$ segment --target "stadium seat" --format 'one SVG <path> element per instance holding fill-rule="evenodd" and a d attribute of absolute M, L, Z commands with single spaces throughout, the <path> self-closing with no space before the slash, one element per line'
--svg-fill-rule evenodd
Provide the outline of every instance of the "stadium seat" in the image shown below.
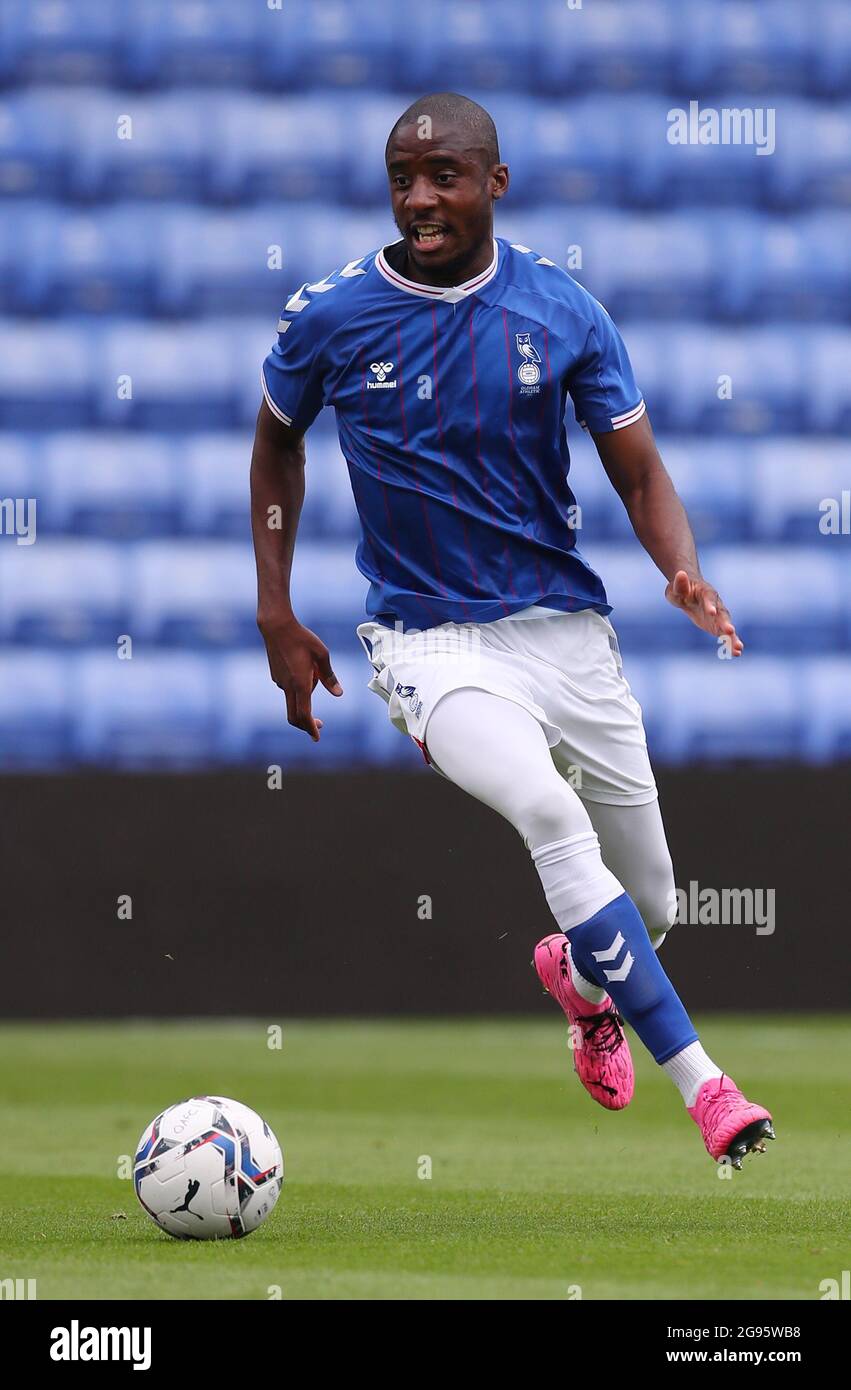
<path fill-rule="evenodd" d="M 663 343 L 660 351 L 667 368 L 662 380 L 665 425 L 673 431 L 703 433 L 757 435 L 799 429 L 804 415 L 807 393 L 813 389 L 803 365 L 807 360 L 801 332 L 778 326 L 746 330 L 725 330 L 691 324 L 673 326 Z M 655 398 L 645 391 L 653 416 L 659 410 Z"/>
<path fill-rule="evenodd" d="M 510 0 L 465 0 L 464 4 L 436 5 L 417 5 L 407 8 L 400 57 L 404 85 L 414 91 L 434 90 L 438 73 L 438 89 L 488 94 L 501 89 L 527 89 L 533 80 L 532 60 L 537 24 L 530 24 L 522 9 Z"/>
<path fill-rule="evenodd" d="M 660 664 L 657 690 L 664 707 L 664 722 L 656 725 L 659 756 L 666 762 L 711 761 L 799 758 L 803 744 L 806 719 L 800 675 L 786 659 L 750 656 L 746 661 L 719 661 L 710 651 L 692 658 L 669 658 Z"/>
<path fill-rule="evenodd" d="M 256 624 L 256 586 L 255 573 L 249 543 L 197 542 L 174 544 L 167 541 L 151 541 L 138 544 L 126 558 L 133 605 L 133 631 L 144 642 L 166 646 L 188 647 L 261 646 Z"/>
<path fill-rule="evenodd" d="M 320 635 L 327 644 L 360 650 L 353 630 L 365 618 L 364 606 L 369 583 L 356 568 L 352 543 L 342 542 L 336 544 L 313 544 L 297 547 L 292 574 L 293 605 L 301 621 Z"/>
<path fill-rule="evenodd" d="M 76 322 L 32 325 L 22 320 L 0 319 L 0 422 L 5 429 L 75 428 L 89 423 L 92 416 L 96 377 L 95 350 L 96 334 L 91 328 Z"/>
<path fill-rule="evenodd" d="M 776 210 L 812 209 L 818 206 L 844 208 L 851 206 L 851 176 L 848 169 L 847 151 L 851 140 L 851 107 L 847 104 L 796 102 L 786 99 L 782 107 L 782 136 L 772 157 L 760 159 L 766 205 Z"/>
<path fill-rule="evenodd" d="M 96 643 L 116 644 L 118 637 L 129 632 L 129 581 L 126 551 L 122 547 L 101 542 L 49 538 L 30 546 L 3 545 L 0 549 L 0 638 L 32 645 L 51 644 L 81 646 Z"/>
<path fill-rule="evenodd" d="M 753 529 L 752 509 L 755 495 L 751 483 L 753 468 L 750 443 L 741 444 L 735 439 L 713 440 L 671 437 L 659 441 L 661 456 L 688 513 L 699 546 L 749 539 Z"/>
<path fill-rule="evenodd" d="M 309 0 L 288 0 L 278 11 L 263 16 L 257 69 L 260 80 L 274 92 L 318 87 L 327 89 L 327 99 L 332 100 L 335 89 L 380 90 L 393 85 L 410 86 L 400 66 L 411 53 L 408 11 L 395 5 L 376 6 L 371 0 L 324 0 L 320 6 Z"/>
<path fill-rule="evenodd" d="M 16 242 L 10 252 L 10 275 L 6 290 L 7 306 L 16 313 L 54 315 L 133 313 L 150 308 L 155 271 L 152 249 L 157 241 L 148 210 L 141 212 L 137 204 L 81 211 L 35 201 L 10 214 Z"/>
<path fill-rule="evenodd" d="M 2 17 L 4 33 L 3 49 L 12 42 L 15 52 L 14 80 L 27 83 L 110 84 L 114 79 L 121 52 L 126 17 L 119 6 L 99 0 L 4 0 Z"/>
<path fill-rule="evenodd" d="M 851 659 L 847 656 L 812 660 L 807 663 L 801 675 L 807 716 L 803 753 L 810 761 L 828 764 L 851 758 Z"/>
<path fill-rule="evenodd" d="M 847 436 L 851 421 L 851 329 L 819 326 L 810 330 L 802 340 L 806 345 L 807 359 L 807 405 L 803 423 L 814 431 Z"/>
<path fill-rule="evenodd" d="M 51 530 L 117 540 L 127 540 L 173 533 L 179 529 L 178 469 L 180 456 L 156 437 L 96 434 L 58 434 L 49 437 L 42 454 L 47 498 L 47 516 Z"/>
<path fill-rule="evenodd" d="M 845 640 L 843 609 L 843 567 L 847 568 L 846 552 L 830 553 L 826 543 L 821 547 L 762 546 L 745 549 L 721 547 L 702 556 L 702 568 L 724 598 L 746 647 L 758 651 L 773 649 L 787 657 L 793 670 L 797 653 L 840 649 Z"/>
<path fill-rule="evenodd" d="M 761 539 L 834 547 L 848 546 L 848 539 L 823 528 L 830 525 L 831 500 L 841 509 L 842 493 L 851 487 L 851 455 L 845 442 L 818 440 L 808 437 L 776 438 L 755 442 L 750 450 L 750 463 L 747 482 L 751 495 L 751 508 L 755 533 Z"/>
<path fill-rule="evenodd" d="M 157 313 L 198 317 L 230 313 L 265 312 L 271 325 L 287 294 L 297 287 L 300 267 L 291 264 L 293 242 L 304 244 L 303 219 L 297 209 L 282 216 L 281 207 L 267 205 L 243 212 L 212 212 L 195 208 L 170 207 L 162 219 L 155 306 Z"/>
<path fill-rule="evenodd" d="M 236 96 L 221 105 L 215 131 L 215 158 L 210 161 L 205 189 L 207 197 L 218 202 L 241 203 L 275 199 L 301 201 L 313 199 L 332 203 L 340 197 L 345 127 L 338 104 L 317 96 L 293 98 L 287 101 L 255 96 Z"/>
<path fill-rule="evenodd" d="M 590 565 L 601 577 L 613 610 L 610 616 L 625 654 L 696 648 L 712 642 L 664 599 L 665 580 L 648 556 L 636 542 L 627 546 L 601 546 L 590 542 L 586 545 L 580 536 L 580 549 Z"/>
<path fill-rule="evenodd" d="M 117 660 L 113 653 L 97 652 L 78 657 L 71 681 L 75 719 L 73 738 L 75 758 L 84 764 L 107 765 L 122 770 L 209 768 L 215 756 L 217 715 L 215 704 L 216 676 L 207 659 L 190 654 L 152 653 L 137 647 L 131 660 Z"/>
<path fill-rule="evenodd" d="M 779 0 L 718 0 L 710 7 L 692 2 L 684 4 L 677 28 L 676 79 L 680 91 L 691 94 L 706 91 L 761 93 L 768 91 L 786 93 L 806 90 L 810 82 L 811 55 L 818 45 L 813 16 L 802 7 Z M 741 99 L 732 104 L 744 105 Z"/>
<path fill-rule="evenodd" d="M 60 90 L 47 93 L 40 90 L 6 93 L 0 100 L 0 199 L 49 197 L 66 191 L 66 174 L 72 159 L 71 125 L 74 107 L 72 96 Z"/>
<path fill-rule="evenodd" d="M 56 653 L 40 651 L 28 652 L 7 650 L 0 653 L 0 769 L 5 772 L 21 770 L 54 770 L 66 764 L 71 756 L 71 735 L 74 713 L 67 674 L 67 661 Z"/>
<path fill-rule="evenodd" d="M 112 320 L 100 337 L 97 408 L 98 423 L 107 428 L 138 428 L 155 430 L 224 428 L 233 423 L 238 407 L 237 384 L 234 379 L 237 361 L 243 364 L 243 342 L 230 322 L 210 319 L 198 325 L 184 322 L 167 326 L 140 321 Z M 259 358 L 250 362 L 259 404 Z"/>
<path fill-rule="evenodd" d="M 617 0 L 595 0 L 595 4 L 571 8 L 562 0 L 546 0 L 538 9 L 539 17 L 533 28 L 535 40 L 534 63 L 535 81 L 546 92 L 560 98 L 565 91 L 582 90 L 596 92 L 607 89 L 614 93 L 638 89 L 666 88 L 674 75 L 676 21 L 669 5 L 658 0 L 641 0 L 640 7 Z"/>
<path fill-rule="evenodd" d="M 34 498 L 36 502 L 36 524 L 39 530 L 44 530 L 47 523 L 44 504 L 43 477 L 39 459 L 40 450 L 38 437 L 9 432 L 0 434 L 0 501 L 5 498 L 20 499 Z"/>
<path fill-rule="evenodd" d="M 382 722 L 390 724 L 377 696 L 365 687 L 371 672 L 365 657 L 334 655 L 334 669 L 346 694 L 335 698 L 319 687 L 312 698 L 313 714 L 324 721 L 318 745 L 303 732 L 288 725 L 285 694 L 272 683 L 263 650 L 254 655 L 230 655 L 221 660 L 222 717 L 219 750 L 226 762 L 279 764 L 285 774 L 291 767 L 303 765 L 317 771 L 336 764 L 370 762 L 373 746 L 394 747 L 383 735 Z M 390 733 L 403 742 L 391 727 Z"/>
<path fill-rule="evenodd" d="M 209 92 L 184 90 L 156 96 L 94 90 L 87 92 L 84 101 L 78 99 L 66 115 L 70 147 L 64 181 L 69 196 L 85 203 L 123 199 L 162 200 L 202 196 L 210 163 L 218 162 L 220 104 L 211 104 Z"/>
<path fill-rule="evenodd" d="M 818 36 L 818 41 L 813 47 L 810 62 L 810 70 L 813 86 L 818 93 L 834 98 L 847 94 L 851 86 L 851 10 L 843 0 L 820 0 L 814 19 L 813 33 Z"/>
<path fill-rule="evenodd" d="M 250 85 L 255 72 L 258 48 L 274 27 L 274 17 L 265 6 L 235 5 L 229 0 L 135 0 L 125 16 L 126 48 L 123 58 L 125 79 L 138 86 L 209 84 L 213 86 Z"/>

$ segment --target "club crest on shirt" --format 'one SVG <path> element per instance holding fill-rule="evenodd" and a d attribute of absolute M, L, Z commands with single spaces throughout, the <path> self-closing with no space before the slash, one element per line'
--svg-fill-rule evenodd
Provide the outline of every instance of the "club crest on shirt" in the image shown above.
<path fill-rule="evenodd" d="M 518 368 L 518 377 L 523 386 L 522 394 L 537 394 L 539 389 L 541 357 L 531 340 L 531 333 L 527 332 L 523 333 L 518 332 L 515 337 L 517 348 L 523 360 Z"/>
<path fill-rule="evenodd" d="M 387 379 L 393 371 L 394 363 L 385 361 L 375 361 L 370 364 L 370 371 L 374 374 L 375 380 L 367 380 L 367 389 L 388 389 L 397 387 L 397 382 L 395 378 L 391 380 Z"/>

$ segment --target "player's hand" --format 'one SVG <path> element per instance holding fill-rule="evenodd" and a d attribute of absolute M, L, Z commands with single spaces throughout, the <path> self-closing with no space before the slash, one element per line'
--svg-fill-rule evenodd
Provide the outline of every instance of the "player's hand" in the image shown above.
<path fill-rule="evenodd" d="M 272 680 L 285 692 L 288 722 L 295 727 L 307 732 L 313 741 L 318 741 L 323 721 L 312 716 L 311 699 L 313 691 L 320 682 L 333 695 L 341 697 L 343 690 L 332 669 L 328 649 L 317 635 L 297 621 L 293 615 L 282 619 L 258 620 L 258 624 L 265 643 Z"/>
<path fill-rule="evenodd" d="M 737 634 L 729 612 L 715 589 L 702 578 L 690 579 L 687 573 L 682 570 L 676 573 L 673 579 L 666 587 L 665 596 L 672 605 L 685 611 L 696 625 L 707 632 L 728 642 L 733 656 L 738 657 L 744 649 L 744 644 Z"/>

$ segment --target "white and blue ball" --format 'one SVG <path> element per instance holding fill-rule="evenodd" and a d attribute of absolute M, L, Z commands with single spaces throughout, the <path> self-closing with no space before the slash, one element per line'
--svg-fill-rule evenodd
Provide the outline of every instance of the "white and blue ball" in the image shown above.
<path fill-rule="evenodd" d="M 134 1161 L 134 1186 L 138 1199 L 151 1218 L 167 1233 L 181 1239 L 226 1239 L 243 1237 L 259 1227 L 275 1206 L 284 1180 L 283 1156 L 278 1141 L 266 1122 L 246 1105 L 224 1097 L 196 1096 L 167 1108 L 148 1125 L 140 1138 Z"/>

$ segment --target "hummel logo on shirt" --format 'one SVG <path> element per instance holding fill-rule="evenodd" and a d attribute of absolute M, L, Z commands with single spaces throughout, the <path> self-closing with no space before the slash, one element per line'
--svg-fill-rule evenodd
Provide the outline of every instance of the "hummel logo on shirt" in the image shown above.
<path fill-rule="evenodd" d="M 397 381 L 394 379 L 389 381 L 386 379 L 392 371 L 394 364 L 391 362 L 377 361 L 370 364 L 370 371 L 376 375 L 376 381 L 367 381 L 367 389 L 393 388 L 397 386 Z"/>

